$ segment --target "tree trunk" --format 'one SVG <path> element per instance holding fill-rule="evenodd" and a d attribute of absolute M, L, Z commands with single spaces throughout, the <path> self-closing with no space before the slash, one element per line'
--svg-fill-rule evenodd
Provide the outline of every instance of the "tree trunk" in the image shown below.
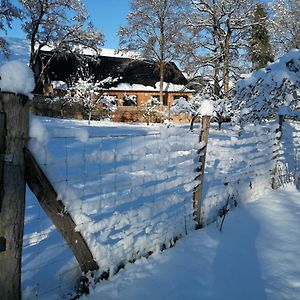
<path fill-rule="evenodd" d="M 190 124 L 190 131 L 193 132 L 194 123 L 196 120 L 198 116 L 198 114 L 195 114 L 195 116 L 193 116 Z"/>
<path fill-rule="evenodd" d="M 227 28 L 227 32 L 224 43 L 223 56 L 224 58 L 223 75 L 224 94 L 226 94 L 229 90 L 229 61 L 230 47 L 231 29 L 230 22 L 230 18 L 228 18 L 226 22 Z"/>
<path fill-rule="evenodd" d="M 89 111 L 88 119 L 88 123 L 90 126 L 91 120 L 92 111 Z"/>
<path fill-rule="evenodd" d="M 220 89 L 219 80 L 220 64 L 220 60 L 218 57 L 215 62 L 214 72 L 214 76 L 213 80 L 214 84 L 214 93 L 216 96 L 220 96 Z"/>
<path fill-rule="evenodd" d="M 64 120 L 64 108 L 62 105 L 60 112 L 62 120 L 63 118 Z"/>
<path fill-rule="evenodd" d="M 164 62 L 160 62 L 160 87 L 159 96 L 161 105 L 164 105 L 164 100 L 163 96 L 164 92 L 163 88 L 164 78 Z"/>

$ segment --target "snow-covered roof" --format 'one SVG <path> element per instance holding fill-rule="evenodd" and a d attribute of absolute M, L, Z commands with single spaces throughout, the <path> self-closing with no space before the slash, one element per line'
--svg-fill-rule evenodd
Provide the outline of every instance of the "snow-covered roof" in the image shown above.
<path fill-rule="evenodd" d="M 146 86 L 141 84 L 137 84 L 121 83 L 118 86 L 110 88 L 110 90 L 114 90 L 131 91 L 157 91 L 157 93 L 160 89 L 159 88 L 160 83 L 158 81 L 155 85 L 155 87 L 151 86 Z M 183 85 L 168 83 L 164 82 L 163 89 L 164 91 L 169 92 L 193 92 L 193 91 L 188 89 Z"/>
<path fill-rule="evenodd" d="M 133 52 L 122 52 L 112 49 L 103 48 L 100 54 L 99 61 L 97 57 L 97 62 L 91 62 L 93 72 L 95 76 L 95 80 L 102 81 L 107 78 L 111 78 L 110 82 L 106 84 L 105 88 L 112 88 L 120 90 L 124 90 L 159 91 L 159 73 L 157 63 L 153 61 L 142 59 Z M 79 62 L 72 54 L 62 54 L 57 56 L 51 63 L 47 70 L 47 75 L 51 81 L 62 81 L 70 83 L 71 79 L 76 72 Z M 174 63 L 168 63 L 165 67 L 165 78 L 164 91 L 186 92 L 191 91 L 185 88 L 187 81 L 183 74 Z M 30 55 L 30 46 L 28 40 L 16 38 L 7 38 L 11 55 L 9 59 L 20 60 L 28 64 Z M 50 46 L 44 46 L 42 49 L 41 59 L 45 62 L 49 59 L 49 52 L 54 49 Z M 82 49 L 82 54 L 87 55 L 95 55 L 96 53 L 92 50 Z M 6 59 L 0 56 L 0 63 Z"/>
<path fill-rule="evenodd" d="M 90 48 L 91 49 L 84 48 L 80 49 L 78 45 L 77 47 L 77 51 L 79 48 L 79 53 L 83 55 L 94 56 L 99 54 L 100 53 L 101 56 L 115 57 L 122 58 L 137 58 L 141 59 L 141 55 L 138 53 L 131 51 L 123 51 L 115 49 L 105 48 L 98 49 L 101 51 L 98 53 L 94 50 Z M 49 51 L 49 52 L 53 50 L 53 47 L 52 47 L 48 45 L 46 46 L 44 46 L 40 49 L 43 51 Z"/>
<path fill-rule="evenodd" d="M 11 55 L 10 55 L 8 60 L 20 60 L 24 62 L 28 63 L 30 56 L 30 44 L 29 40 L 25 39 L 9 37 L 5 37 L 5 39 L 8 43 L 8 47 L 10 51 Z M 142 58 L 139 54 L 135 52 L 131 52 L 119 51 L 115 49 L 101 48 L 100 55 L 103 56 L 113 57 L 126 58 Z M 82 49 L 81 54 L 88 55 L 92 56 L 96 54 L 95 50 L 89 49 Z M 47 45 L 42 47 L 42 51 L 52 51 L 53 47 Z M 0 52 L 0 63 L 7 60 Z"/>

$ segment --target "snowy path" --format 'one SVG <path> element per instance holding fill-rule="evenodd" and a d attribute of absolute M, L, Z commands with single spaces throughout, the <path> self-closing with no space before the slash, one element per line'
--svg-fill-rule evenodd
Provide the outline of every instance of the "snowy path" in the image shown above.
<path fill-rule="evenodd" d="M 281 190 L 273 191 L 259 200 L 245 204 L 230 213 L 225 219 L 222 234 L 214 224 L 204 229 L 193 233 L 179 241 L 175 247 L 164 252 L 152 255 L 148 260 L 143 259 L 127 267 L 109 281 L 99 283 L 89 296 L 82 297 L 87 300 L 98 299 L 112 299 L 133 300 L 137 299 L 150 300 L 167 299 L 254 300 L 261 300 L 265 299 L 276 300 L 300 300 L 300 193 L 292 186 Z"/>

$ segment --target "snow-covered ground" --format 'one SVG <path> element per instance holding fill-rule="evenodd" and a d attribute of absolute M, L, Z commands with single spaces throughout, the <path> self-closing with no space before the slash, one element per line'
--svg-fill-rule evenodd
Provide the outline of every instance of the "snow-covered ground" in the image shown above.
<path fill-rule="evenodd" d="M 89 300 L 95 299 L 150 300 L 180 299 L 215 300 L 296 300 L 300 299 L 300 236 L 299 232 L 300 224 L 300 192 L 293 186 L 287 186 L 286 188 L 270 192 L 266 195 L 246 204 L 242 204 L 227 215 L 221 233 L 215 223 L 201 230 L 193 232 L 179 241 L 175 247 L 163 252 L 158 252 L 146 259 L 142 259 L 130 265 L 108 281 L 101 282 L 92 290 L 90 295 L 81 298 Z"/>

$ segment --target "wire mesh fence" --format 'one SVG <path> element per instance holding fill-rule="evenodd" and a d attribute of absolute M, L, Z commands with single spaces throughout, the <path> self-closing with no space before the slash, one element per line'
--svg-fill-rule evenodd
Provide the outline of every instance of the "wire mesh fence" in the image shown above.
<path fill-rule="evenodd" d="M 168 247 L 174 239 L 185 234 L 189 229 L 193 228 L 193 216 L 191 196 L 193 191 L 198 147 L 197 134 L 190 133 L 184 128 L 171 129 L 159 128 L 153 132 L 121 134 L 91 135 L 85 141 L 82 132 L 80 136 L 64 135 L 61 131 L 59 135 L 50 135 L 46 140 L 44 136 L 31 139 L 31 148 L 44 171 L 55 188 L 58 194 L 58 198 L 62 200 L 77 225 L 77 230 L 81 232 L 100 266 L 101 270 L 114 274 L 122 264 L 148 254 L 160 248 Z M 36 215 L 34 207 L 31 214 L 29 208 L 25 226 L 32 227 L 35 221 L 42 228 L 35 232 L 25 235 L 24 241 L 26 258 L 26 248 L 33 249 L 32 244 L 36 249 L 44 243 L 44 253 L 50 252 L 46 244 L 59 246 L 64 243 L 58 240 L 57 234 L 49 221 L 40 217 L 41 212 Z M 61 248 L 63 258 L 66 251 L 69 263 L 74 269 L 76 264 L 67 251 Z M 33 271 L 37 273 L 37 269 L 44 270 L 43 265 Z M 59 266 L 61 258 L 56 259 Z"/>
<path fill-rule="evenodd" d="M 90 128 L 83 130 L 81 124 L 50 124 L 41 119 L 34 127 L 38 127 L 43 134 L 31 134 L 30 148 L 49 179 L 77 225 L 77 230 L 81 232 L 100 267 L 100 271 L 112 275 L 127 263 L 173 245 L 173 241 L 194 229 L 193 208 L 192 198 L 199 162 L 199 143 L 198 139 L 199 127 L 192 133 L 185 126 L 169 128 L 158 126 L 143 128 L 134 126 L 123 128 Z M 277 127 L 276 121 L 263 126 L 250 125 L 242 129 L 236 127 L 226 126 L 220 131 L 213 125 L 210 131 L 206 166 L 203 185 L 203 215 L 206 225 L 216 220 L 220 209 L 230 201 L 235 204 L 242 200 L 251 200 L 270 187 Z M 25 299 L 58 299 L 71 297 L 80 274 L 78 265 L 67 246 L 30 192 L 28 190 L 25 226 L 23 268 L 23 294 Z"/>
<path fill-rule="evenodd" d="M 287 118 L 283 120 L 282 131 L 282 136 L 280 146 L 280 150 L 278 155 L 277 168 L 277 174 L 278 186 L 283 186 L 289 183 L 294 183 L 298 188 L 300 181 L 300 120 L 292 120 Z"/>

